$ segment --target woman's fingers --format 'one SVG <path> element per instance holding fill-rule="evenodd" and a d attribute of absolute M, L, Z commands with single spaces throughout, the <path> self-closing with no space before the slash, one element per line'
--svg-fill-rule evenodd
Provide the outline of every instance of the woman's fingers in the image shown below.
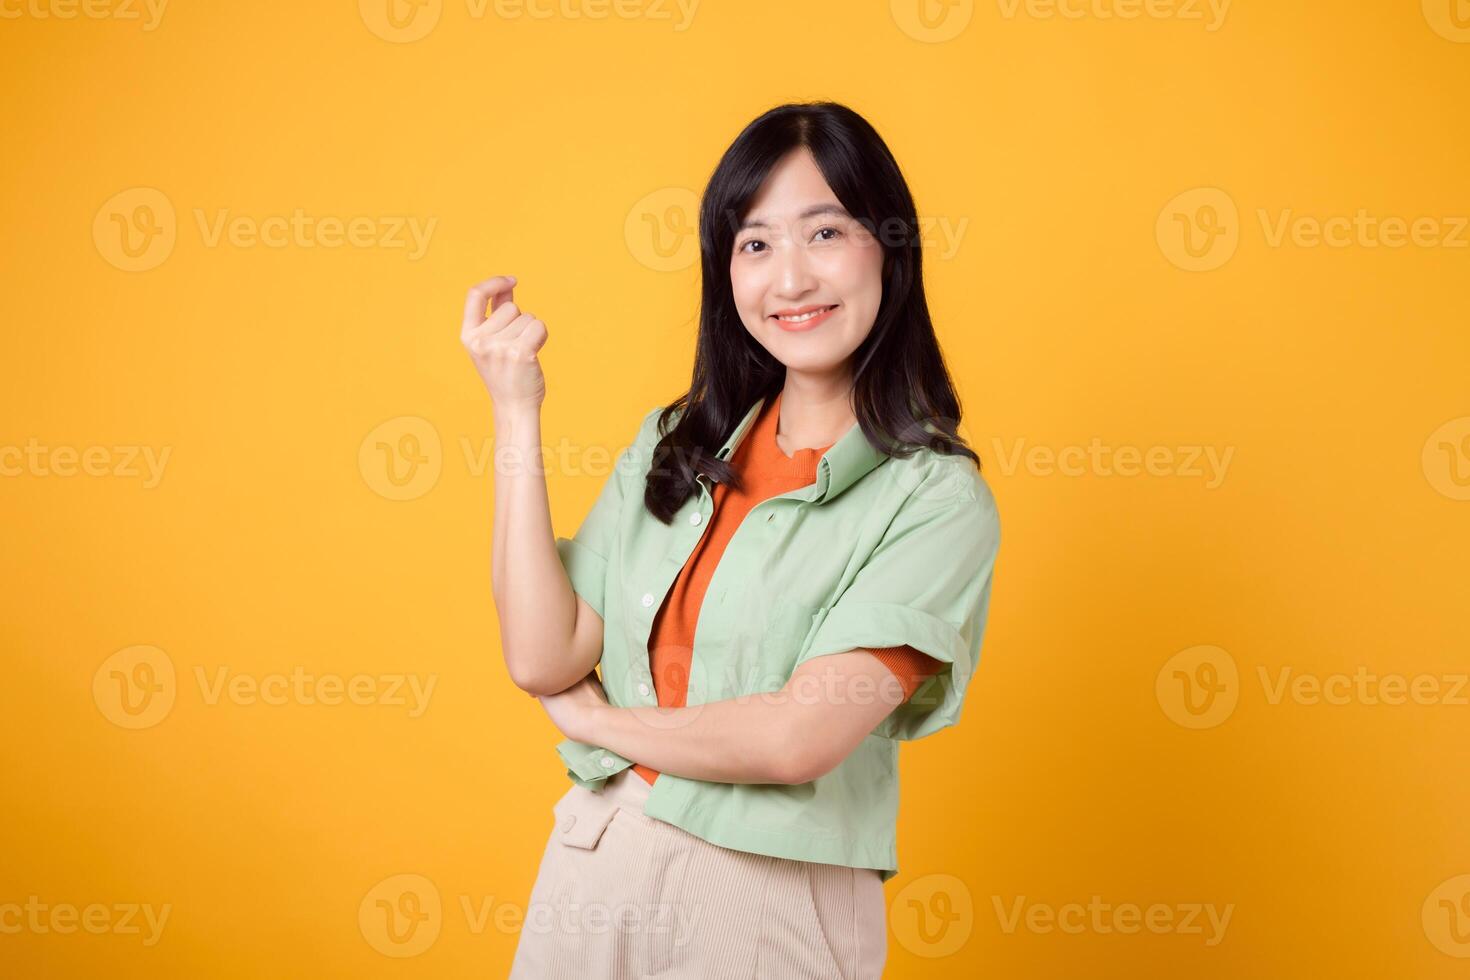
<path fill-rule="evenodd" d="M 489 328 L 486 332 L 493 333 L 497 340 L 504 341 L 518 340 L 529 333 L 533 335 L 538 325 L 544 334 L 544 324 L 530 312 L 518 312 L 503 326 L 497 326 L 494 322 L 497 318 L 494 314 L 486 323 Z M 536 349 L 541 345 L 533 336 L 529 338 Z"/>
<path fill-rule="evenodd" d="M 461 339 L 497 407 L 525 404 L 539 407 L 545 395 L 546 383 L 536 354 L 548 338 L 545 324 L 531 314 L 520 310 L 512 298 L 516 276 L 495 276 L 471 287 L 466 298 Z M 491 310 L 486 317 L 487 302 Z"/>
<path fill-rule="evenodd" d="M 527 314 L 527 321 L 518 336 L 523 342 L 524 346 L 533 354 L 541 349 L 549 337 L 544 322 L 532 315 Z"/>
<path fill-rule="evenodd" d="M 517 281 L 515 276 L 495 276 L 471 287 L 467 295 L 464 312 L 462 335 L 466 334 L 487 319 L 487 304 L 492 304 L 490 308 L 491 313 L 511 301 L 514 287 Z"/>
<path fill-rule="evenodd" d="M 518 313 L 512 303 L 496 311 L 489 320 L 467 335 L 464 346 L 476 357 L 490 356 L 493 351 L 499 350 L 512 354 L 512 360 L 534 360 L 549 336 L 544 322 L 530 313 Z"/>

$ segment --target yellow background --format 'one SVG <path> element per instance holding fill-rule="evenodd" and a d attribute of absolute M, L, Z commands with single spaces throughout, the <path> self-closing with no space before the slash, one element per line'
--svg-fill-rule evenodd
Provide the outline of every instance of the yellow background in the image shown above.
<path fill-rule="evenodd" d="M 904 749 L 899 877 L 890 883 L 889 977 L 1457 977 L 1470 970 L 1469 853 L 1465 702 L 1324 704 L 1270 694 L 1281 674 L 1432 676 L 1447 696 L 1467 668 L 1470 430 L 1467 312 L 1467 189 L 1470 10 L 1430 0 L 1235 2 L 1218 25 L 1202 3 L 1123 20 L 1108 0 L 1072 0 L 1079 18 L 1006 3 L 938 5 L 704 0 L 687 22 L 671 2 L 490 8 L 431 2 L 394 29 L 383 2 L 170 4 L 159 22 L 73 15 L 47 0 L 5 0 L 3 135 L 0 448 L 97 450 L 93 476 L 25 462 L 2 477 L 0 766 L 6 777 L 0 903 L 171 907 L 159 942 L 134 934 L 0 933 L 0 975 L 22 977 L 503 976 L 516 939 L 494 916 L 527 897 L 565 779 L 544 713 L 506 678 L 489 587 L 491 409 L 457 337 L 465 288 L 494 273 L 518 274 L 517 302 L 547 321 L 545 443 L 570 447 L 549 478 L 557 533 L 572 534 L 642 414 L 687 385 L 698 293 L 689 208 L 724 148 L 750 119 L 780 101 L 834 98 L 867 115 L 897 154 L 926 220 L 928 298 L 1004 528 L 982 661 L 961 725 Z M 1197 933 L 1006 928 L 996 905 L 1063 906 L 1099 902 L 1232 908 L 1222 942 Z M 293 214 L 435 223 L 422 257 L 372 236 L 360 245 L 211 243 L 199 222 Z M 434 677 L 428 707 L 207 697 L 218 671 L 257 680 L 299 669 L 314 676 Z M 1216 487 L 1183 466 L 1130 477 L 1091 463 L 1067 474 L 1015 449 L 1059 451 L 1098 440 L 1105 447 L 1211 447 L 1233 455 Z M 1339 248 L 1271 234 L 1283 216 L 1324 220 L 1368 216 L 1435 219 L 1442 243 L 1374 248 L 1361 233 Z M 160 717 L 137 729 L 108 697 L 136 646 L 176 671 Z M 1190 728 L 1171 657 L 1210 657 L 1231 711 Z M 376 899 L 410 888 L 428 917 L 407 945 L 374 933 Z M 127 272 L 117 217 L 174 234 L 172 252 Z M 161 480 L 147 486 L 113 447 L 170 451 Z M 1221 233 L 1203 261 L 1169 233 L 1187 226 Z"/>

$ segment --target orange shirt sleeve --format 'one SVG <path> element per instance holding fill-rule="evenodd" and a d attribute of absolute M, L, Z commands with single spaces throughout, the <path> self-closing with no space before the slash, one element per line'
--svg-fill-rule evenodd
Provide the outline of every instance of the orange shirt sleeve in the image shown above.
<path fill-rule="evenodd" d="M 901 645 L 892 647 L 866 648 L 896 676 L 902 685 L 905 702 L 909 699 L 924 680 L 942 670 L 946 664 L 908 645 Z"/>

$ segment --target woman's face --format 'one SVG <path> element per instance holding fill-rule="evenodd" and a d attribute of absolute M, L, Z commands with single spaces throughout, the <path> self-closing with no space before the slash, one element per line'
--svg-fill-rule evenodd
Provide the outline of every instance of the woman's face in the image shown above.
<path fill-rule="evenodd" d="M 879 241 L 846 212 L 826 182 L 807 148 L 799 147 L 778 162 L 755 197 L 735 236 L 730 267 L 732 294 L 745 329 L 774 357 L 791 370 L 822 375 L 845 370 L 846 362 L 872 329 L 882 297 L 883 250 Z M 801 323 L 798 316 L 816 310 L 816 316 Z"/>

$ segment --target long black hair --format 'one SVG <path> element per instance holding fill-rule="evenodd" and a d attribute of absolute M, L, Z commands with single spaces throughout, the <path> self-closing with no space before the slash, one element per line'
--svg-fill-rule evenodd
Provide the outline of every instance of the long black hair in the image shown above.
<path fill-rule="evenodd" d="M 784 387 L 785 367 L 749 334 L 738 315 L 731 288 L 730 265 L 734 239 L 752 201 L 775 164 L 794 148 L 806 147 L 838 200 L 880 243 L 884 251 L 882 300 L 871 333 L 853 353 L 854 412 L 868 442 L 890 457 L 906 458 L 923 446 L 940 453 L 966 455 L 980 465 L 979 456 L 959 437 L 960 406 L 931 323 L 922 282 L 920 230 L 912 195 L 891 152 L 871 124 L 849 107 L 830 102 L 789 103 L 770 109 L 747 125 L 722 156 L 705 189 L 699 215 L 702 285 L 700 322 L 690 388 L 660 412 L 656 426 L 661 438 L 653 452 L 645 489 L 645 507 L 666 525 L 696 490 L 698 475 L 739 489 L 741 481 L 730 463 L 714 455 L 759 397 L 772 398 Z"/>

